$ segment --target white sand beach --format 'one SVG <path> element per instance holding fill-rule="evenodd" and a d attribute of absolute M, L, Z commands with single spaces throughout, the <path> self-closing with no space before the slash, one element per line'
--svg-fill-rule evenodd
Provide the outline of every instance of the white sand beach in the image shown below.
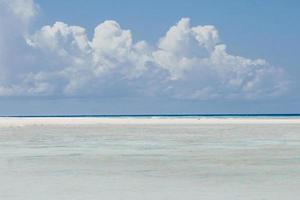
<path fill-rule="evenodd" d="M 11 200 L 92 200 L 96 199 L 115 200 L 180 200 L 184 199 L 193 200 L 283 200 L 296 200 L 300 195 L 300 119 L 248 119 L 182 118 L 61 118 L 0 118 L 0 199 Z"/>
<path fill-rule="evenodd" d="M 109 124 L 300 124 L 300 118 L 215 118 L 203 117 L 195 118 L 197 117 L 189 118 L 163 117 L 144 117 L 146 118 L 138 117 L 0 117 L 0 126 L 16 126 L 49 125 L 86 125 Z"/>

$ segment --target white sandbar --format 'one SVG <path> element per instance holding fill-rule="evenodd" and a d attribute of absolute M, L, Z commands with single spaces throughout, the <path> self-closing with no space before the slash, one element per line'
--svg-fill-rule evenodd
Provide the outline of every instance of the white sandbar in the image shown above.
<path fill-rule="evenodd" d="M 0 117 L 0 126 L 21 126 L 44 125 L 86 125 L 109 124 L 300 124 L 300 118 L 201 118 L 159 118 L 155 117 L 151 118 L 130 117 L 126 118 L 120 117 Z"/>

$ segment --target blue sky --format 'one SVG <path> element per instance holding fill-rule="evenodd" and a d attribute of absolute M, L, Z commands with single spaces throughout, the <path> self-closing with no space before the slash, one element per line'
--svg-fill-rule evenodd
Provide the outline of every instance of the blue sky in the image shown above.
<path fill-rule="evenodd" d="M 227 113 L 300 113 L 300 85 L 298 78 L 300 74 L 298 45 L 300 44 L 299 1 L 219 1 L 152 1 L 122 0 L 98 1 L 94 0 L 86 1 L 81 0 L 73 1 L 15 0 L 11 1 L 0 0 L 2 6 L 0 40 L 0 69 L 3 73 L 0 77 L 0 115 L 62 114 L 106 114 Z"/>

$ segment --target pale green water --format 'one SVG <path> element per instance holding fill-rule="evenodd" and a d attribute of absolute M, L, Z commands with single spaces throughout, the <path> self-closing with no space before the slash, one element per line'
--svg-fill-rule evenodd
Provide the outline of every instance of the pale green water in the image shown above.
<path fill-rule="evenodd" d="M 198 199 L 213 200 L 289 200 L 298 199 L 300 195 L 300 125 L 294 124 L 261 124 L 235 125 L 225 124 L 173 125 L 169 124 L 151 125 L 112 125 L 91 125 L 73 126 L 39 125 L 20 127 L 0 127 L 0 199 L 11 200 L 55 200 L 90 200 L 94 199 L 117 200 L 148 200 L 152 199 L 165 200 Z"/>

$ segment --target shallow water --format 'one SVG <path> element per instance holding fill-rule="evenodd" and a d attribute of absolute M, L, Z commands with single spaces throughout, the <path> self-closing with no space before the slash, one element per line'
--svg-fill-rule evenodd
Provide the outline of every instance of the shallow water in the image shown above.
<path fill-rule="evenodd" d="M 298 199 L 300 195 L 300 124 L 185 124 L 176 125 L 168 124 L 119 124 L 99 124 L 97 125 L 33 125 L 21 127 L 0 127 L 0 199 L 11 200 L 27 199 L 34 200 L 88 200 L 93 199 L 120 200 L 128 199 L 132 200 L 149 199 L 168 200 L 185 199 L 194 200 L 198 199 L 213 200 L 267 200 Z"/>

